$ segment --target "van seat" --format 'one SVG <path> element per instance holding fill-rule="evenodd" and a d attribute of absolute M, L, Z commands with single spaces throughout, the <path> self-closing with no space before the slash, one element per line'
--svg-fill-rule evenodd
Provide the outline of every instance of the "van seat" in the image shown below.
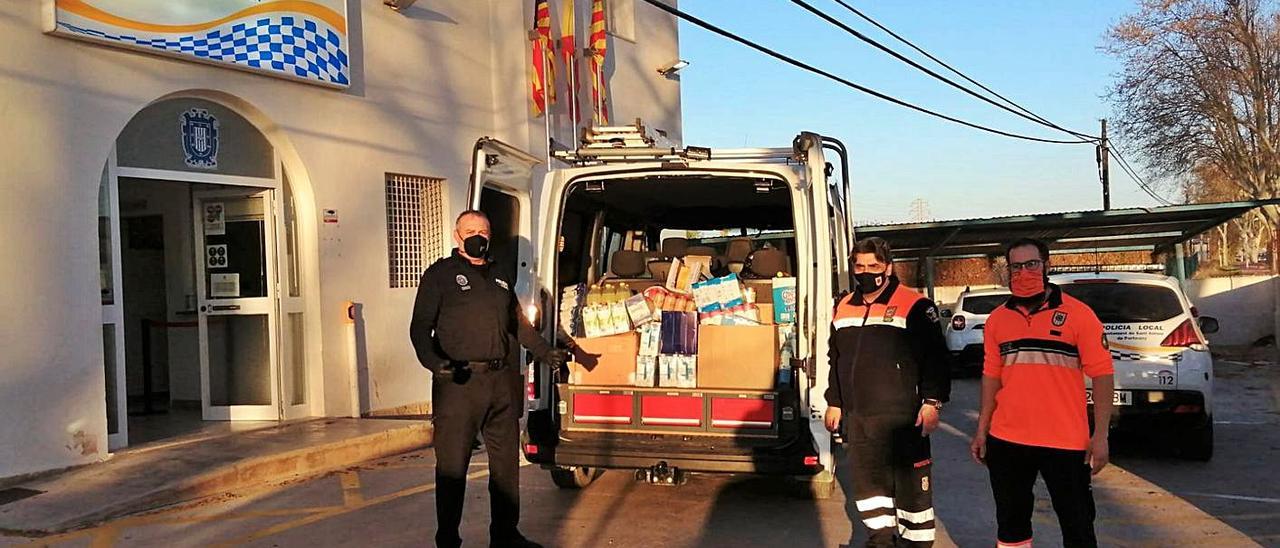
<path fill-rule="evenodd" d="M 645 256 L 642 252 L 624 249 L 613 252 L 610 262 L 610 270 L 614 276 L 625 279 L 630 278 L 639 278 L 644 277 L 647 273 Z"/>

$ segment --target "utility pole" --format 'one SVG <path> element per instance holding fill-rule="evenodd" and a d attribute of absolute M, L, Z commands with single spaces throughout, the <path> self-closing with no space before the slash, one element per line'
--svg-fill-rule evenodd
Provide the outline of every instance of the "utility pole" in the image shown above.
<path fill-rule="evenodd" d="M 1097 147 L 1097 161 L 1099 166 L 1103 195 L 1103 210 L 1110 210 L 1109 173 L 1109 143 L 1107 135 L 1107 119 L 1100 119 L 1101 125 L 1100 143 Z"/>

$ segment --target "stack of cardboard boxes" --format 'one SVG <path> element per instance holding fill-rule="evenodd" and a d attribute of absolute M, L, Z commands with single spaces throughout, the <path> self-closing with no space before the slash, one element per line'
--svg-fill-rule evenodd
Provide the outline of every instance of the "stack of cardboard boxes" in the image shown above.
<path fill-rule="evenodd" d="M 571 365 L 571 384 L 593 386 L 621 386 L 758 390 L 773 390 L 780 383 L 791 382 L 790 359 L 795 354 L 796 278 L 782 277 L 745 284 L 734 274 L 717 278 L 707 275 L 708 257 L 689 257 L 675 261 L 666 285 L 651 287 L 639 294 L 618 294 L 616 288 L 603 291 L 611 311 L 620 299 L 624 304 L 629 331 L 600 336 L 599 330 L 574 339 L 580 349 Z M 562 302 L 562 314 L 583 315 L 586 308 L 601 301 L 580 297 L 584 291 L 580 288 L 564 290 L 569 304 Z M 572 327 L 592 322 L 567 319 L 562 324 Z"/>

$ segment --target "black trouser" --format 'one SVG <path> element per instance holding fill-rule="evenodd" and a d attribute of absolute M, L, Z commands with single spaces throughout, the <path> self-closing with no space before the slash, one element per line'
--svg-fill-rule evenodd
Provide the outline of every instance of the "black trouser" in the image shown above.
<path fill-rule="evenodd" d="M 998 541 L 1003 544 L 1019 544 L 1029 542 L 1032 537 L 1032 517 L 1035 497 L 1033 490 L 1037 474 L 1044 478 L 1063 536 L 1063 545 L 1068 548 L 1097 546 L 1093 523 L 1095 516 L 1095 506 L 1092 494 L 1090 468 L 1085 462 L 1085 451 L 1059 449 L 1018 444 L 988 436 L 986 460 L 996 506 L 998 529 Z"/>
<path fill-rule="evenodd" d="M 934 511 L 932 505 L 931 462 L 929 438 L 921 436 L 922 430 L 914 424 L 916 415 L 859 416 L 846 410 L 846 429 L 849 441 L 849 457 L 854 479 L 854 504 L 869 534 L 869 547 L 916 546 L 931 546 L 935 537 Z"/>
<path fill-rule="evenodd" d="M 434 442 L 436 460 L 437 546 L 455 547 L 460 545 L 459 527 L 462 515 L 468 471 L 474 442 L 478 432 L 482 434 L 489 458 L 489 489 L 491 512 L 490 536 L 492 546 L 501 546 L 518 538 L 519 502 L 518 454 L 519 434 L 518 422 L 522 412 L 520 393 L 520 378 L 513 368 L 491 371 L 484 367 L 471 367 L 468 373 L 455 374 L 453 382 L 433 382 Z"/>

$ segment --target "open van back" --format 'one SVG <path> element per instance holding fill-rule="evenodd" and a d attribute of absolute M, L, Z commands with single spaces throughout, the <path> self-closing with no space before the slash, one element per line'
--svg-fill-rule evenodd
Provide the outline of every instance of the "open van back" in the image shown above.
<path fill-rule="evenodd" d="M 541 329 L 561 346 L 575 348 L 573 363 L 557 371 L 541 363 L 530 364 L 527 380 L 529 413 L 523 442 L 526 458 L 550 470 L 558 486 L 584 486 L 602 469 L 627 469 L 655 481 L 677 481 L 681 472 L 759 473 L 813 478 L 818 495 L 828 494 L 833 482 L 829 435 L 822 426 L 832 299 L 848 287 L 844 257 L 853 231 L 846 225 L 848 197 L 845 177 L 833 182 L 822 149 L 844 150 L 836 141 L 802 133 L 790 148 L 737 150 L 654 149 L 640 127 L 593 129 L 583 149 L 557 156 L 572 167 L 549 170 L 542 185 L 531 287 Z M 483 167 L 503 162 L 478 157 L 473 189 L 487 185 Z"/>

